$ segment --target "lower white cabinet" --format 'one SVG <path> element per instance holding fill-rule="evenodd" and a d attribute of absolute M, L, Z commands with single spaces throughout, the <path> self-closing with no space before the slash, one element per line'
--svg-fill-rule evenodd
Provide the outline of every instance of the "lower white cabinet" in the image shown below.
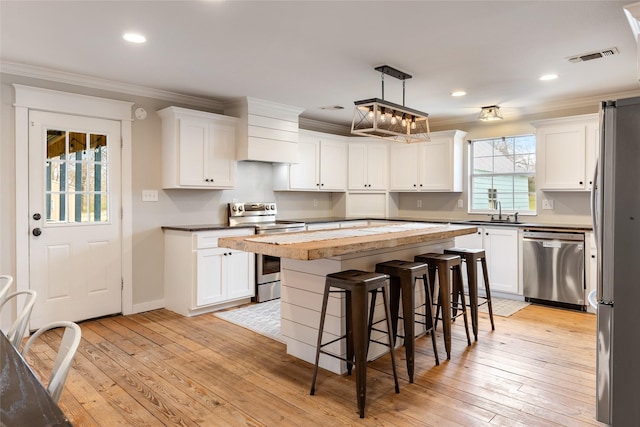
<path fill-rule="evenodd" d="M 478 233 L 455 237 L 455 246 L 463 248 L 484 249 L 487 263 L 491 291 L 514 294 L 522 294 L 519 288 L 518 230 L 510 227 L 478 227 Z M 484 295 L 484 283 L 480 266 L 478 266 L 478 288 Z M 466 284 L 466 271 L 463 271 L 463 276 Z"/>
<path fill-rule="evenodd" d="M 255 295 L 255 254 L 230 249 L 217 247 L 218 237 L 253 235 L 253 228 L 242 229 L 193 232 L 174 230 L 165 230 L 165 307 L 182 315 L 191 316 L 246 302 Z"/>

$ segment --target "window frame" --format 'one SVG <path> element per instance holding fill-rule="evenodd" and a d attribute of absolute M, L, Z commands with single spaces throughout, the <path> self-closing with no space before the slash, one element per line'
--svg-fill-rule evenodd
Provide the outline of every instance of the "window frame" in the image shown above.
<path fill-rule="evenodd" d="M 529 133 L 527 134 L 511 135 L 498 137 L 480 138 L 468 141 L 468 214 L 495 214 L 498 210 L 497 205 L 494 210 L 489 206 L 488 208 L 480 207 L 478 208 L 474 207 L 474 178 L 483 177 L 514 177 L 527 176 L 529 189 L 528 193 L 529 201 L 529 209 L 519 209 L 512 206 L 502 206 L 502 213 L 510 215 L 517 212 L 520 215 L 537 215 L 537 176 L 536 172 L 537 152 L 536 133 Z M 491 156 L 486 156 L 492 158 L 492 169 L 490 173 L 474 173 L 474 143 L 478 142 L 497 141 L 501 140 L 514 139 L 514 144 L 516 144 L 518 138 L 533 138 L 533 146 L 532 151 L 523 153 L 517 153 L 513 151 L 514 156 L 520 155 L 533 156 L 533 161 L 532 170 L 528 171 L 516 171 L 516 163 L 514 160 L 514 170 L 511 172 L 495 172 L 495 160 L 498 156 L 493 148 Z M 493 190 L 493 196 L 487 194 L 487 200 L 488 206 L 492 202 L 500 201 L 500 195 L 496 193 L 496 188 L 492 186 L 486 190 Z M 516 191 L 514 184 L 509 194 L 515 205 L 515 195 L 524 193 Z M 533 191 L 531 191 L 530 178 L 533 178 Z M 533 209 L 531 209 L 531 198 L 533 195 Z"/>

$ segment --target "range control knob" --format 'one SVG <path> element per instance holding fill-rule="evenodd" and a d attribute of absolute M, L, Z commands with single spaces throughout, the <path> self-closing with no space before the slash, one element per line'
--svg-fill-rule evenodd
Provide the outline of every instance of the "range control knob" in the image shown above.
<path fill-rule="evenodd" d="M 235 206 L 232 206 L 232 211 L 235 212 L 239 209 Z"/>

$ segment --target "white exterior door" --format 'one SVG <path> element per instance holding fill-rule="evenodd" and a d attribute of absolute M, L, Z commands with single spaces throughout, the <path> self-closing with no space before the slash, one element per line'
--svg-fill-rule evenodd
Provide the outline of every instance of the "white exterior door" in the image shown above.
<path fill-rule="evenodd" d="M 31 318 L 30 328 L 34 329 L 56 320 L 77 321 L 122 312 L 122 302 L 121 157 L 121 123 L 116 121 L 36 111 L 30 111 L 29 116 L 29 217 L 30 229 L 29 260 L 30 287 L 39 294 Z"/>

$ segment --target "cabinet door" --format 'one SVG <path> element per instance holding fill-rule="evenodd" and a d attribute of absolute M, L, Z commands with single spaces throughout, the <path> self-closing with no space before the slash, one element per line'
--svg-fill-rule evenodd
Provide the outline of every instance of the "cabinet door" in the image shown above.
<path fill-rule="evenodd" d="M 289 188 L 293 190 L 317 190 L 319 185 L 319 172 L 318 168 L 319 162 L 319 141 L 309 141 L 299 140 L 298 145 L 300 163 L 290 165 Z"/>
<path fill-rule="evenodd" d="M 235 129 L 233 126 L 221 124 L 212 124 L 210 127 L 210 138 L 205 158 L 205 167 L 206 173 L 205 178 L 205 182 L 214 187 L 231 188 L 235 185 L 235 174 L 236 170 L 235 151 Z"/>
<path fill-rule="evenodd" d="M 327 141 L 323 140 L 320 144 L 320 184 L 319 189 L 323 191 L 346 191 L 347 144 L 339 141 Z"/>
<path fill-rule="evenodd" d="M 196 260 L 197 268 L 196 291 L 196 306 L 202 306 L 225 301 L 227 299 L 225 286 L 223 282 L 223 274 L 224 264 L 226 256 L 224 254 L 231 250 L 223 248 L 213 248 L 211 249 L 204 249 L 198 250 Z"/>
<path fill-rule="evenodd" d="M 490 286 L 492 291 L 519 294 L 518 285 L 518 231 L 514 229 L 503 228 L 484 228 L 484 239 L 483 243 L 488 266 Z"/>
<path fill-rule="evenodd" d="M 586 177 L 585 175 L 586 183 L 585 190 L 590 191 L 593 187 L 593 182 L 596 166 L 597 168 L 597 161 L 599 154 L 599 142 L 600 140 L 599 123 L 594 121 L 594 122 L 588 124 L 586 130 L 586 149 L 585 160 L 586 164 L 585 171 Z"/>
<path fill-rule="evenodd" d="M 348 143 L 348 186 L 349 190 L 363 190 L 368 189 L 367 168 L 367 146 L 363 143 Z"/>
<path fill-rule="evenodd" d="M 208 120 L 188 119 L 182 118 L 178 120 L 179 132 L 179 185 L 186 186 L 200 186 L 204 187 L 210 185 L 205 180 L 205 173 L 208 162 L 213 154 L 209 151 L 210 129 Z"/>
<path fill-rule="evenodd" d="M 255 255 L 251 253 L 233 250 L 227 250 L 228 255 L 225 258 L 226 264 L 223 271 L 223 281 L 226 285 L 227 289 L 227 299 L 229 300 L 246 297 L 250 297 L 255 295 L 255 284 L 254 273 Z"/>
<path fill-rule="evenodd" d="M 566 124 L 566 125 L 542 128 L 537 133 L 538 152 L 542 155 L 540 164 L 542 168 L 540 190 L 582 190 L 586 189 L 585 176 L 585 152 L 586 130 L 585 124 Z"/>
<path fill-rule="evenodd" d="M 421 190 L 434 191 L 454 191 L 453 184 L 454 179 L 453 174 L 454 161 L 453 156 L 453 142 L 450 138 L 443 140 L 433 140 L 424 144 L 422 147 L 421 164 L 419 165 Z"/>
<path fill-rule="evenodd" d="M 390 191 L 413 191 L 418 190 L 418 144 L 397 144 L 389 147 L 389 187 Z"/>
<path fill-rule="evenodd" d="M 368 190 L 386 190 L 388 186 L 388 165 L 389 161 L 388 156 L 388 148 L 387 144 L 374 143 L 367 145 L 367 155 L 366 155 Z"/>

